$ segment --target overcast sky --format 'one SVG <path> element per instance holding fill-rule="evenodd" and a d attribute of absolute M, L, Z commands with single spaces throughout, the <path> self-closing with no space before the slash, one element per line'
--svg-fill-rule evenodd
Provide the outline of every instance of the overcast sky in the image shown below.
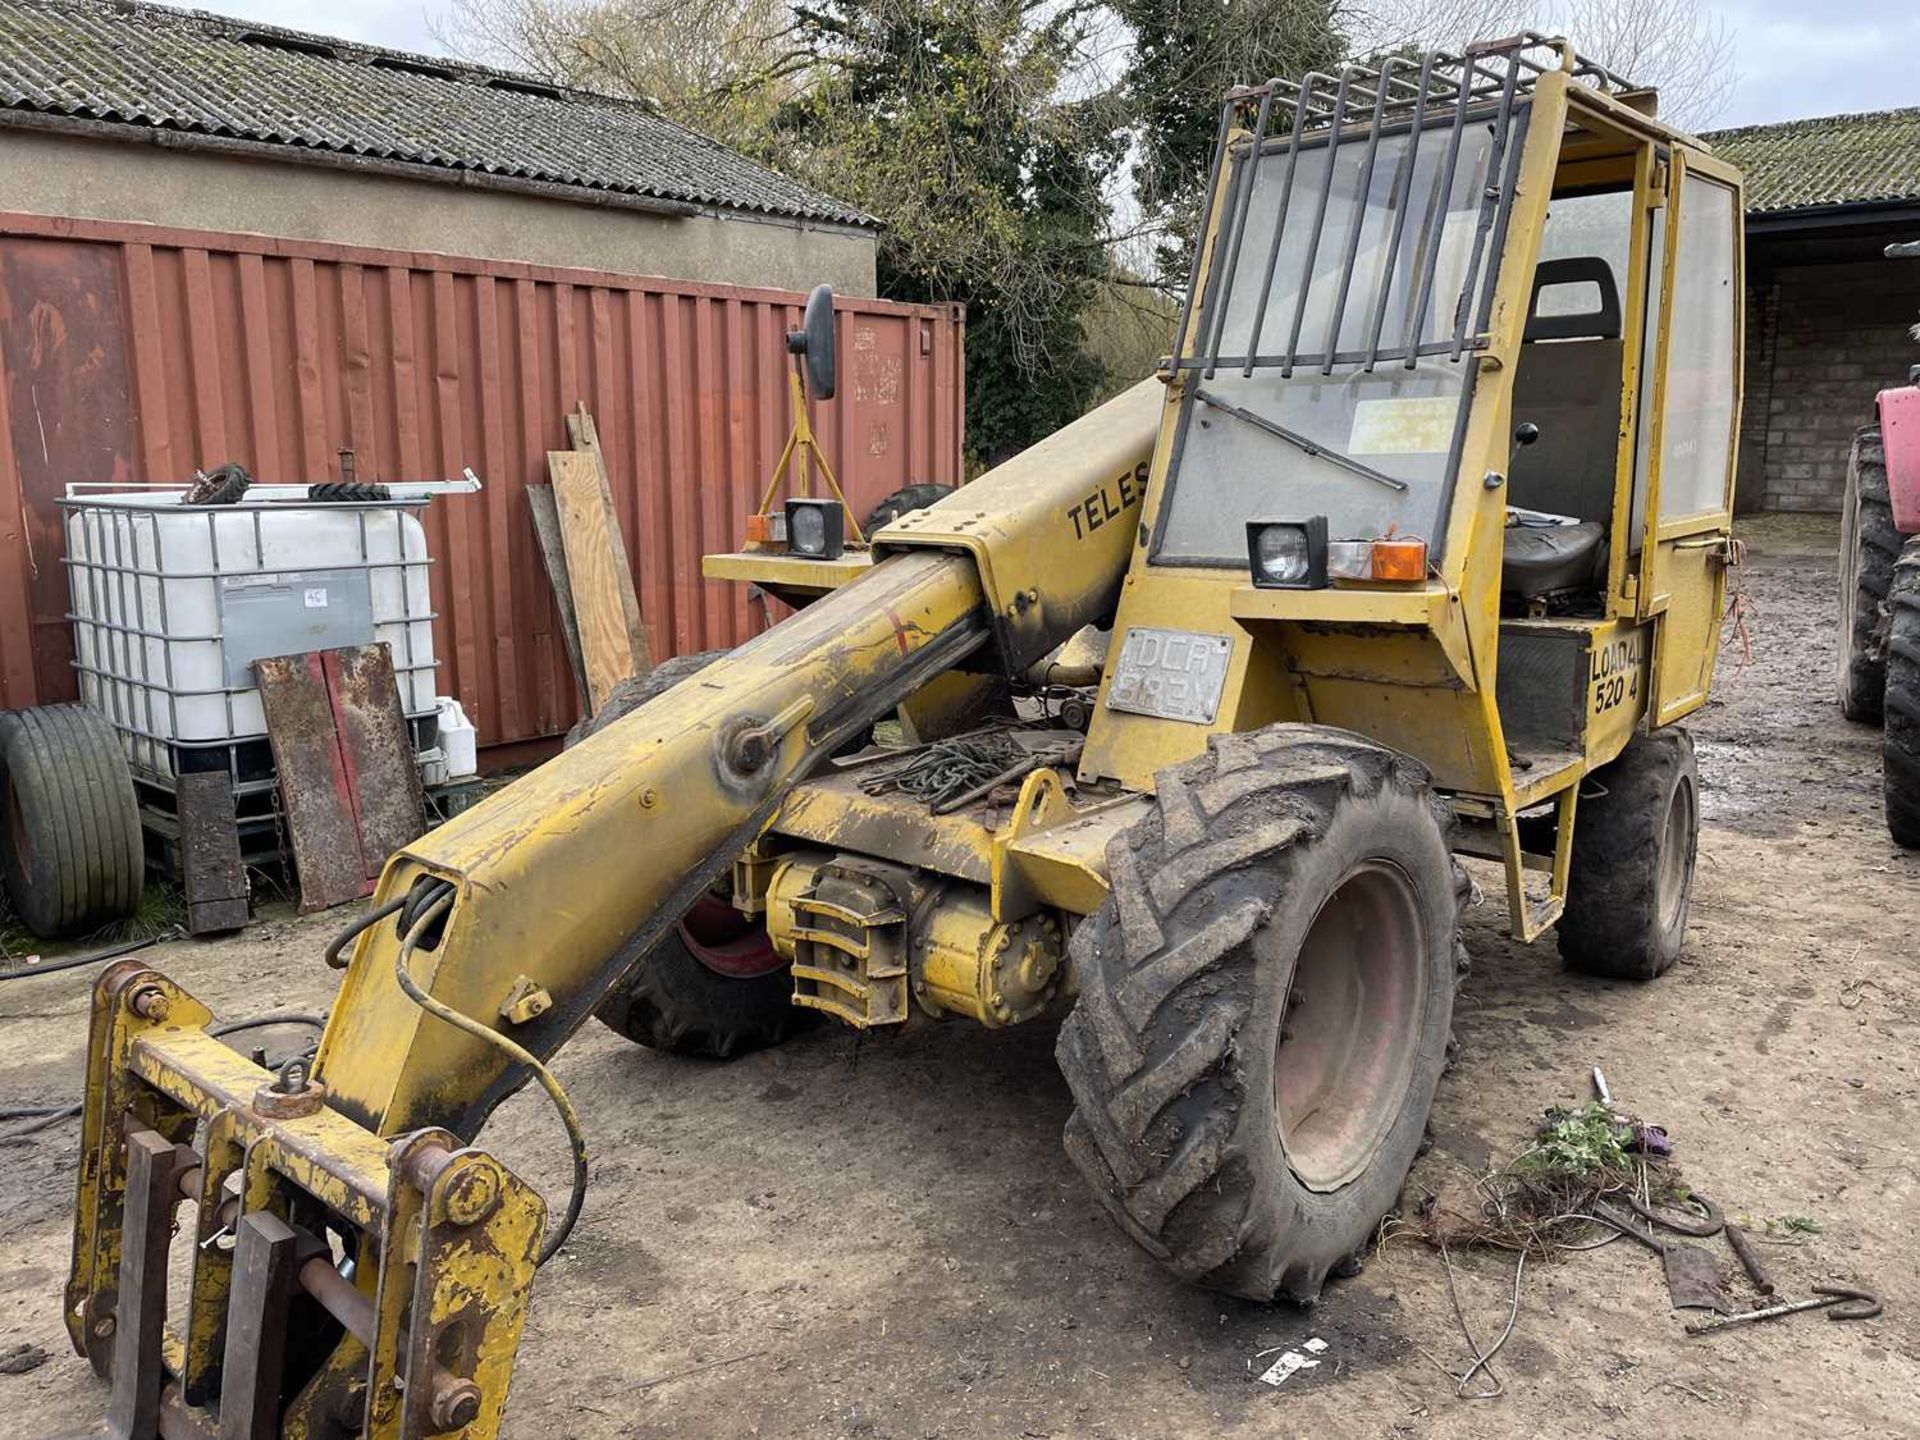
<path fill-rule="evenodd" d="M 1717 127 L 1920 104 L 1920 5 L 1910 0 L 1742 0 L 1713 7 L 1732 31 L 1739 84 L 1726 110 L 1712 122 Z M 448 0 L 196 0 L 202 8 L 393 47 L 435 53 L 441 49 L 429 29 L 430 17 L 445 12 Z"/>

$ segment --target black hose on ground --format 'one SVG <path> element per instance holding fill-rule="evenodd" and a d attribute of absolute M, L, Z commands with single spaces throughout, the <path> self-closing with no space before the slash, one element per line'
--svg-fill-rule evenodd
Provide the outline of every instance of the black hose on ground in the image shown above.
<path fill-rule="evenodd" d="M 52 961 L 18 968 L 0 970 L 0 981 L 34 977 L 56 973 L 99 963 L 145 949 L 166 940 L 181 937 L 186 932 L 175 926 L 147 938 L 125 942 L 98 950 L 60 958 Z"/>

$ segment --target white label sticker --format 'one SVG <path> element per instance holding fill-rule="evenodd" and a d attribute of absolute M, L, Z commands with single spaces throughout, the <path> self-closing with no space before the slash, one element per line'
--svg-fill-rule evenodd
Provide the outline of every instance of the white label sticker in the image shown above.
<path fill-rule="evenodd" d="M 304 603 L 306 608 L 326 608 L 328 604 L 328 591 L 324 588 L 307 588 L 304 592 Z"/>
<path fill-rule="evenodd" d="M 1356 404 L 1347 450 L 1353 454 L 1443 454 L 1450 450 L 1460 402 L 1457 396 L 1431 396 L 1427 397 L 1399 397 L 1362 400 Z"/>

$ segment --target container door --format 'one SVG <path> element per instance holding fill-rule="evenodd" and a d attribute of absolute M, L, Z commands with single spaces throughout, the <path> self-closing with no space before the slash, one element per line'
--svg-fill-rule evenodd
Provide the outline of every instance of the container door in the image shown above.
<path fill-rule="evenodd" d="M 1657 618 L 1650 718 L 1655 725 L 1669 723 L 1704 703 L 1718 647 L 1729 541 L 1740 380 L 1742 305 L 1738 185 L 1692 167 L 1675 152 L 1667 209 L 1656 400 L 1650 437 L 1653 458 L 1647 502 L 1650 517 L 1641 554 L 1640 615 Z"/>

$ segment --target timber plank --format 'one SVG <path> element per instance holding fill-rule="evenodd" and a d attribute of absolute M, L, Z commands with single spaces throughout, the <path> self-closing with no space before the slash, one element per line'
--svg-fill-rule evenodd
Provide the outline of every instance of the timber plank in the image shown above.
<path fill-rule="evenodd" d="M 628 613 L 638 614 L 631 573 L 623 561 L 624 551 L 600 469 L 590 453 L 568 451 L 548 453 L 549 472 L 561 523 L 567 565 L 587 677 L 591 710 L 597 711 L 615 685 L 644 671 L 644 655 Z"/>
<path fill-rule="evenodd" d="M 179 819 L 188 934 L 197 935 L 228 932 L 245 927 L 249 914 L 248 886 L 239 842 L 231 780 L 226 769 L 217 771 L 183 773 L 176 777 L 176 799 Z"/>
<path fill-rule="evenodd" d="M 590 694 L 556 500 L 550 485 L 528 485 L 526 493 L 538 550 L 551 587 L 563 639 L 577 691 L 580 710 L 583 716 L 591 711 Z"/>

